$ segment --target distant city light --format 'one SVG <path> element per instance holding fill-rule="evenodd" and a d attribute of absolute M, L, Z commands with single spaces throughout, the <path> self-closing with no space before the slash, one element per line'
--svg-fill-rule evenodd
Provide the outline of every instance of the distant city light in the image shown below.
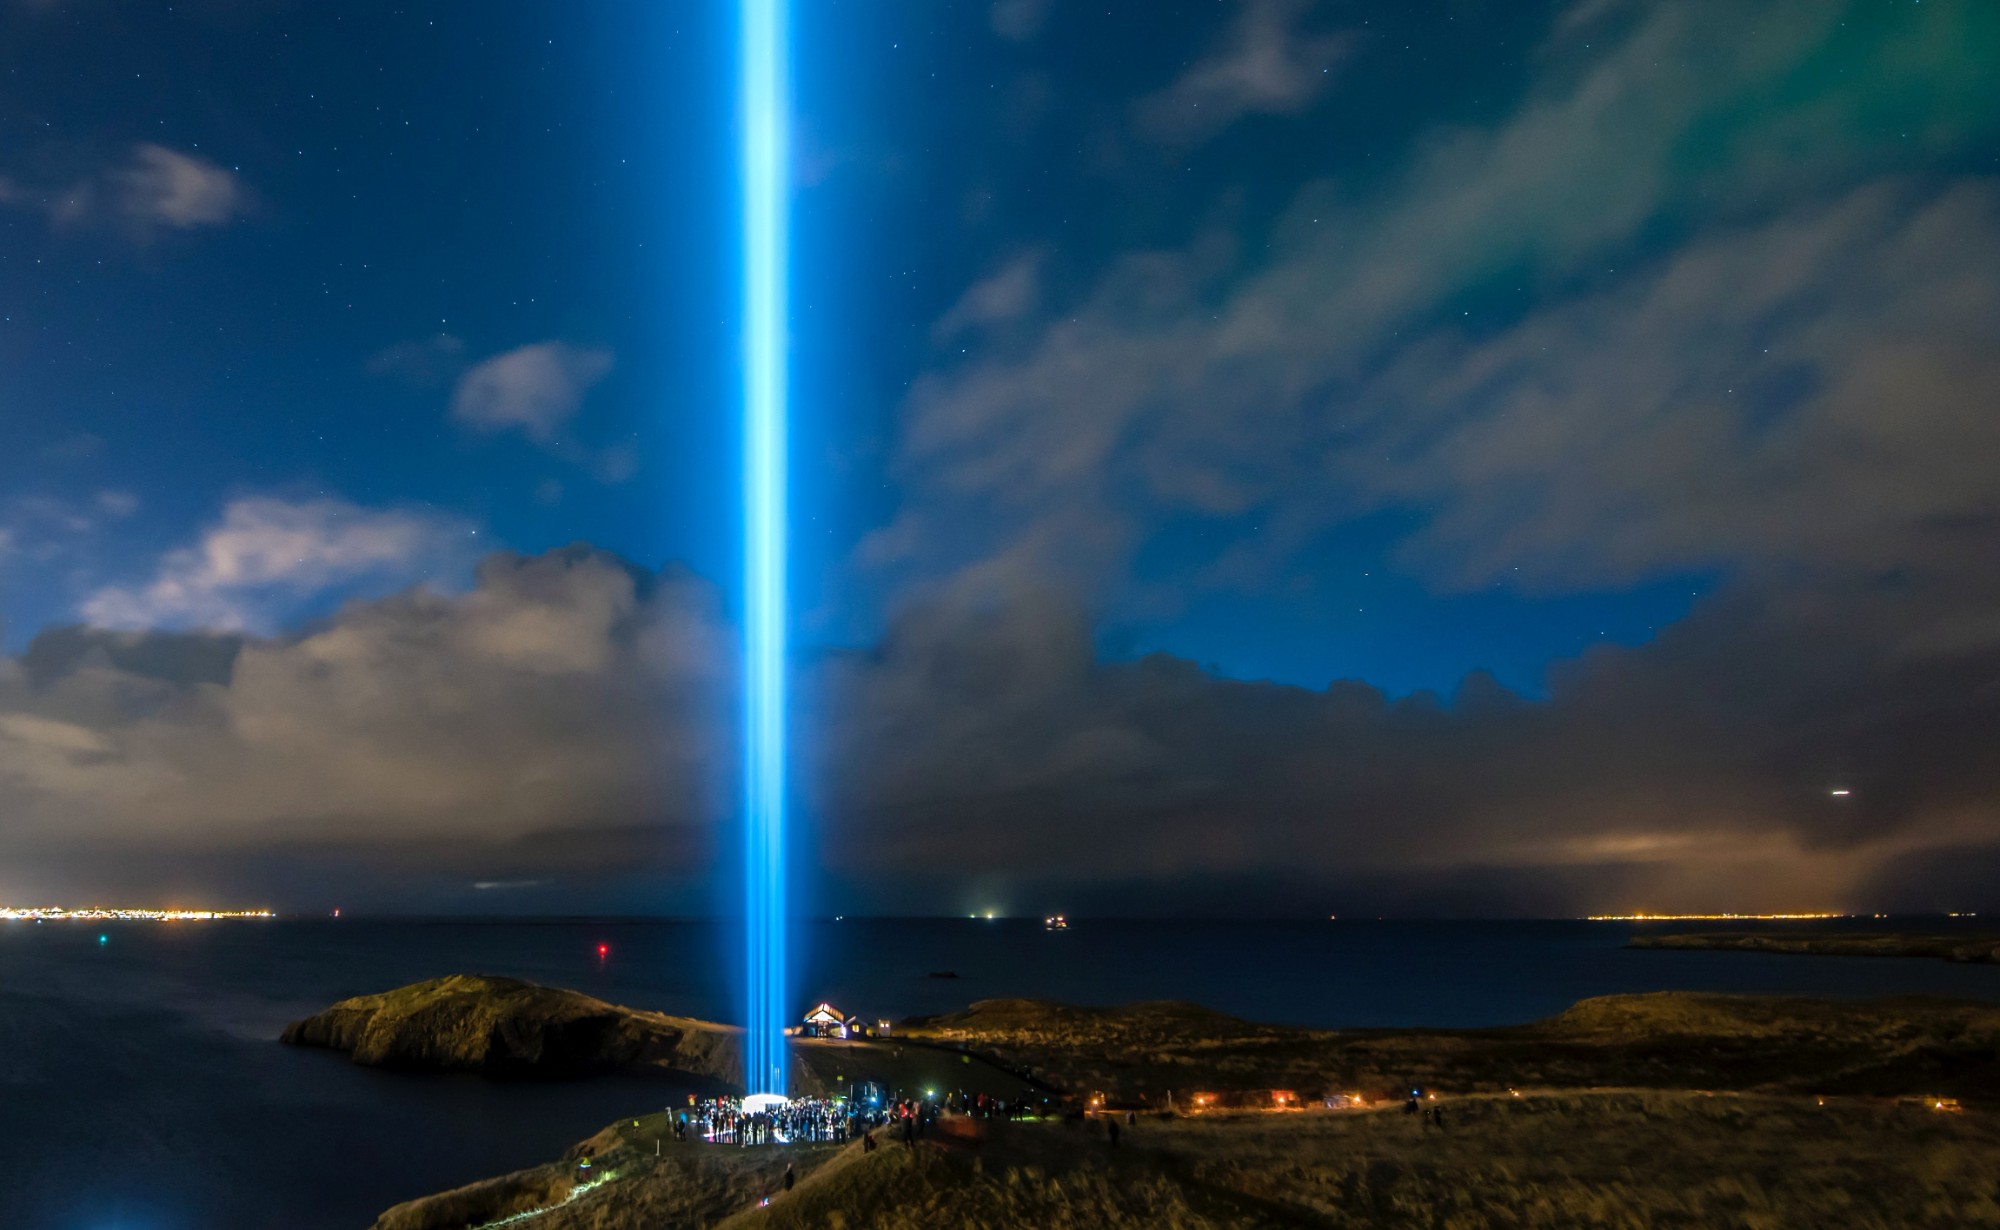
<path fill-rule="evenodd" d="M 1862 915 L 1838 913 L 1711 913 L 1665 914 L 1637 913 L 1618 915 L 1587 915 L 1587 921 L 1646 922 L 1693 921 L 1800 921 L 1856 918 Z"/>
<path fill-rule="evenodd" d="M 227 910 L 153 909 L 122 907 L 87 907 L 75 909 L 54 906 L 40 907 L 0 907 L 0 921 L 149 921 L 170 922 L 276 918 L 275 912 L 268 910 Z"/>
<path fill-rule="evenodd" d="M 1851 795 L 1851 790 L 1846 788 L 1836 788 L 1830 790 L 1829 794 L 1834 797 L 1845 797 Z"/>

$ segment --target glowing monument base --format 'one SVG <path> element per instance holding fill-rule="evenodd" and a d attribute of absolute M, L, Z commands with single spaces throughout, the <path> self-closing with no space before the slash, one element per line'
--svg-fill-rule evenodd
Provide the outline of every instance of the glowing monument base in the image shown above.
<path fill-rule="evenodd" d="M 789 1104 L 789 1099 L 779 1094 L 760 1094 L 747 1095 L 742 1101 L 742 1108 L 745 1113 L 754 1114 L 763 1113 Z"/>

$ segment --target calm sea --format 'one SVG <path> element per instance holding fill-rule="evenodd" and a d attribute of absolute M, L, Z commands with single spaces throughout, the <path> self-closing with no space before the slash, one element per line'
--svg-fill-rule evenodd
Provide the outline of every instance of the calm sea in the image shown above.
<path fill-rule="evenodd" d="M 397 1076 L 358 1068 L 336 1056 L 277 1045 L 283 1024 L 343 997 L 456 971 L 507 974 L 575 988 L 621 1003 L 711 1018 L 733 1017 L 726 930 L 707 923 L 635 921 L 283 921 L 197 925 L 0 924 L 0 1226 L 12 1230 L 350 1230 L 399 1200 L 544 1160 L 617 1116 L 663 1105 L 678 1093 L 665 1082 L 619 1077 L 550 1085 L 504 1085 L 473 1078 Z M 1188 999 L 1254 1019 L 1320 1026 L 1479 1026 L 1535 1020 L 1590 994 L 1685 989 L 1850 996 L 1917 993 L 2000 1001 L 2000 969 L 1914 960 L 1627 951 L 1628 925 L 1572 922 L 1091 922 L 1051 935 L 1035 921 L 848 921 L 813 924 L 802 937 L 800 1008 L 822 998 L 872 1017 L 950 1010 L 980 997 L 1021 995 L 1102 1004 L 1157 998 Z"/>

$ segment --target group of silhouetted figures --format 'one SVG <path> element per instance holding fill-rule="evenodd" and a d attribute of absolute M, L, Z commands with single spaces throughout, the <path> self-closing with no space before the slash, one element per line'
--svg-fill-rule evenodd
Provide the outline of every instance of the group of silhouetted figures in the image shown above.
<path fill-rule="evenodd" d="M 1434 1125 L 1442 1132 L 1446 1125 L 1442 1106 L 1433 1107 L 1425 1105 L 1414 1092 L 1405 1105 L 1405 1115 L 1421 1114 L 1422 1125 L 1427 1128 Z"/>
<path fill-rule="evenodd" d="M 742 1099 L 725 1097 L 701 1099 L 690 1097 L 686 1109 L 668 1113 L 669 1128 L 676 1143 L 694 1140 L 742 1146 L 795 1143 L 842 1143 L 860 1137 L 867 1152 L 877 1148 L 876 1131 L 881 1131 L 911 1147 L 934 1131 L 939 1117 L 948 1114 L 977 1119 L 1015 1119 L 1049 1112 L 1051 1099 L 1003 1099 L 984 1094 L 948 1091 L 941 1096 L 928 1091 L 923 1098 L 897 1098 L 888 1101 L 848 1099 L 799 1098 L 760 1109 L 747 1109 Z"/>
<path fill-rule="evenodd" d="M 713 1098 L 692 1102 L 690 1108 L 672 1117 L 674 1140 L 684 1143 L 690 1136 L 711 1142 L 743 1145 L 806 1142 L 844 1143 L 850 1138 L 858 1118 L 844 1102 L 804 1097 L 762 1110 L 747 1112 L 739 1098 Z"/>

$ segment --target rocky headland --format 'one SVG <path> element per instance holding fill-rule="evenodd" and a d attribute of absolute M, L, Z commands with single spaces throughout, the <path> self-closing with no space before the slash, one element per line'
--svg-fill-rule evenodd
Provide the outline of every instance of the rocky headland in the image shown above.
<path fill-rule="evenodd" d="M 348 1054 L 357 1064 L 406 1070 L 474 1072 L 503 1078 L 568 1077 L 647 1067 L 725 1089 L 740 1071 L 738 1031 L 725 1025 L 617 1006 L 576 992 L 504 977 L 455 975 L 340 1001 L 322 1012 L 287 1026 L 280 1039 L 287 1044 L 328 1048 Z"/>
<path fill-rule="evenodd" d="M 678 1079 L 693 1093 L 741 1093 L 740 1028 L 617 1005 L 576 992 L 504 977 L 455 975 L 343 1000 L 322 1012 L 287 1026 L 280 1039 L 290 1045 L 322 1047 L 348 1054 L 356 1063 L 411 1072 L 468 1072 L 506 1079 L 579 1077 L 618 1071 L 650 1072 Z M 894 1087 L 940 1087 L 1013 1094 L 1035 1083 L 961 1047 L 895 1039 L 883 1042 L 793 1038 L 790 1045 L 793 1090 L 802 1095 L 829 1095 L 866 1079 Z"/>

